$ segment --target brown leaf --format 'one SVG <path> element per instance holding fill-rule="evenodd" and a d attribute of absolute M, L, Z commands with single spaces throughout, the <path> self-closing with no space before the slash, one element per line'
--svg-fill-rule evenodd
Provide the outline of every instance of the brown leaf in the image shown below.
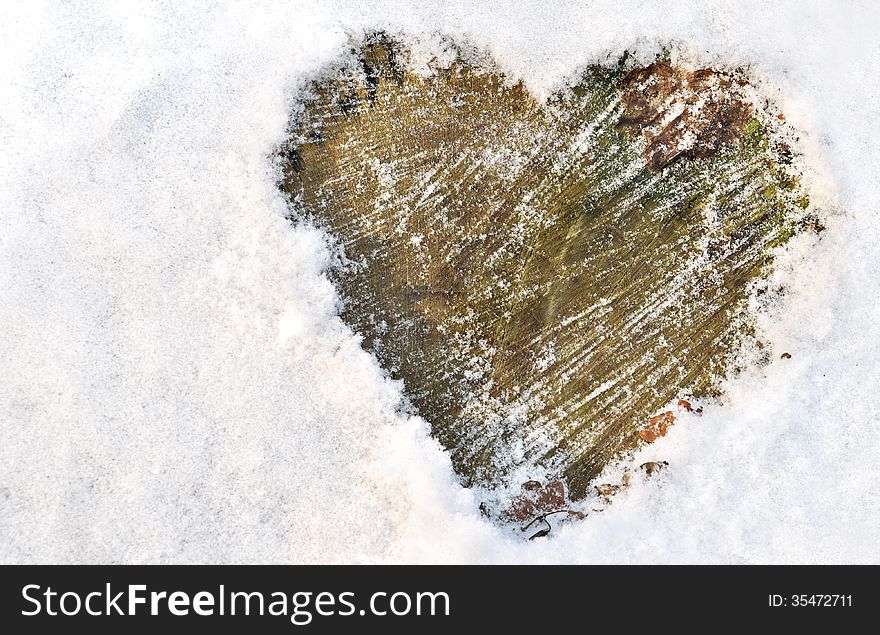
<path fill-rule="evenodd" d="M 677 403 L 678 407 L 683 409 L 687 411 L 688 412 L 693 412 L 692 404 L 688 401 L 683 399 L 679 399 Z"/>
<path fill-rule="evenodd" d="M 649 443 L 655 441 L 657 437 L 666 436 L 668 429 L 675 422 L 675 415 L 669 410 L 653 416 L 648 419 L 648 423 L 639 433 L 640 438 Z"/>
<path fill-rule="evenodd" d="M 521 490 L 524 492 L 536 492 L 542 490 L 542 485 L 539 481 L 531 480 L 526 482 L 521 485 Z"/>
<path fill-rule="evenodd" d="M 564 484 L 560 481 L 555 481 L 548 484 L 539 494 L 536 503 L 539 509 L 544 512 L 558 509 L 565 506 L 565 491 Z"/>
<path fill-rule="evenodd" d="M 781 354 L 781 358 L 784 359 L 789 359 L 792 357 L 790 353 L 786 352 L 784 352 Z"/>
<path fill-rule="evenodd" d="M 651 462 L 647 462 L 641 465 L 640 468 L 642 470 L 649 476 L 653 475 L 660 471 L 667 466 L 668 466 L 668 462 L 664 461 L 660 462 L 653 461 Z"/>
<path fill-rule="evenodd" d="M 672 411 L 666 411 L 664 412 L 649 418 L 649 426 L 662 430 L 673 424 L 675 420 L 675 416 Z M 661 436 L 665 435 L 665 432 L 661 432 Z"/>
<path fill-rule="evenodd" d="M 620 485 L 607 484 L 595 485 L 594 487 L 599 494 L 607 498 L 613 496 L 618 493 L 621 489 Z"/>
<path fill-rule="evenodd" d="M 537 511 L 536 507 L 533 501 L 523 496 L 518 496 L 513 499 L 510 506 L 506 512 L 507 517 L 511 520 L 517 522 L 523 522 L 530 519 L 536 515 Z"/>
<path fill-rule="evenodd" d="M 557 510 L 566 506 L 565 485 L 560 481 L 554 481 L 544 486 L 538 481 L 532 480 L 521 484 L 522 493 L 511 501 L 511 505 L 506 512 L 508 518 L 516 522 L 522 522 L 544 513 Z"/>

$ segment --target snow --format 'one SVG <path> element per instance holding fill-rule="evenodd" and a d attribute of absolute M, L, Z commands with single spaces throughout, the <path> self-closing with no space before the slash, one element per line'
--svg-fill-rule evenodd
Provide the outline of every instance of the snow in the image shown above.
<path fill-rule="evenodd" d="M 347 2 L 343 3 L 53 3 L 3 4 L 0 25 L 0 290 L 0 562 L 797 562 L 880 563 L 880 306 L 880 195 L 876 183 L 880 160 L 880 10 L 865 2 L 692 2 L 446 3 Z M 801 136 L 813 199 L 828 214 L 822 240 L 802 235 L 783 255 L 774 282 L 786 286 L 784 300 L 758 314 L 776 362 L 729 380 L 723 404 L 707 404 L 704 415 L 683 417 L 668 435 L 632 460 L 669 460 L 662 476 L 633 486 L 606 510 L 530 543 L 480 518 L 478 493 L 459 487 L 444 454 L 419 418 L 400 413 L 401 386 L 388 380 L 336 315 L 338 298 L 323 272 L 331 256 L 326 237 L 313 228 L 290 226 L 268 155 L 281 138 L 299 87 L 342 51 L 348 38 L 375 27 L 412 34 L 428 49 L 444 46 L 443 36 L 468 39 L 490 51 L 510 76 L 523 78 L 537 96 L 547 96 L 580 66 L 630 46 L 649 53 L 670 40 L 683 61 L 748 63 Z"/>

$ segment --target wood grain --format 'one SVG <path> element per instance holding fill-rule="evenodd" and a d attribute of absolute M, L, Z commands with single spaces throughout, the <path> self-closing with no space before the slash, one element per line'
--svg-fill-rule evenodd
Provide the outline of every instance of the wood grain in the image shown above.
<path fill-rule="evenodd" d="M 772 263 L 771 249 L 787 240 L 803 222 L 807 203 L 785 147 L 771 139 L 768 125 L 738 96 L 746 81 L 735 74 L 689 76 L 663 61 L 662 72 L 680 82 L 664 99 L 648 95 L 640 102 L 632 91 L 651 89 L 650 71 L 634 66 L 625 55 L 616 65 L 587 67 L 577 84 L 541 105 L 519 84 L 463 54 L 427 76 L 411 71 L 404 46 L 379 35 L 368 37 L 352 59 L 318 80 L 292 123 L 289 143 L 283 148 L 285 188 L 300 219 L 322 225 L 338 242 L 347 264 L 331 272 L 345 303 L 342 315 L 391 375 L 404 380 L 406 395 L 450 454 L 464 483 L 494 486 L 505 483 L 514 468 L 527 463 L 565 480 L 574 498 L 582 497 L 605 463 L 640 444 L 638 431 L 648 417 L 680 396 L 709 394 L 731 366 L 731 354 L 750 330 L 747 303 L 750 286 Z M 672 94 L 714 107 L 689 114 L 660 146 L 656 140 L 675 115 Z M 700 94 L 699 80 L 721 93 Z"/>

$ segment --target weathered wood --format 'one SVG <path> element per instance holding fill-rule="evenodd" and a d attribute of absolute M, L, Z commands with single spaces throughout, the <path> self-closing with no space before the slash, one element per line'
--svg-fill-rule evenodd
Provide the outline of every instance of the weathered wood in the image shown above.
<path fill-rule="evenodd" d="M 788 163 L 791 152 L 771 140 L 767 126 L 741 96 L 742 74 L 706 70 L 688 74 L 663 62 L 637 69 L 624 56 L 615 66 L 590 66 L 575 86 L 540 105 L 520 83 L 512 83 L 487 65 L 459 58 L 425 78 L 409 69 L 404 48 L 379 35 L 366 39 L 354 63 L 319 79 L 292 125 L 283 185 L 302 217 L 321 224 L 338 240 L 348 264 L 332 272 L 345 304 L 341 315 L 393 376 L 404 380 L 406 394 L 446 448 L 465 484 L 502 484 L 513 468 L 529 462 L 566 481 L 574 498 L 585 496 L 590 482 L 610 460 L 637 445 L 644 420 L 680 395 L 706 395 L 730 367 L 731 355 L 748 329 L 748 285 L 772 263 L 771 249 L 791 237 L 808 204 Z"/>

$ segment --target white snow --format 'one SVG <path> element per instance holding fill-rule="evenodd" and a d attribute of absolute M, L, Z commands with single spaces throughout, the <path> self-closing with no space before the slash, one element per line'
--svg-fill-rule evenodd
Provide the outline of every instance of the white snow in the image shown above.
<path fill-rule="evenodd" d="M 864 2 L 603 2 L 421 3 L 378 2 L 302 3 L 60 3 L 31 1 L 0 8 L 0 516 L 0 562 L 880 562 L 880 212 L 880 38 L 880 8 Z M 725 403 L 679 421 L 669 435 L 634 460 L 667 459 L 671 466 L 660 478 L 631 487 L 607 511 L 553 532 L 552 539 L 527 543 L 481 519 L 478 494 L 458 486 L 445 455 L 418 418 L 396 413 L 402 396 L 336 316 L 337 297 L 322 272 L 331 255 L 321 232 L 289 225 L 267 156 L 281 139 L 298 86 L 341 53 L 348 37 L 376 27 L 413 34 L 436 47 L 444 35 L 472 40 L 539 95 L 547 95 L 580 66 L 631 46 L 647 52 L 670 40 L 690 62 L 748 63 L 803 138 L 814 200 L 831 213 L 821 242 L 804 235 L 782 258 L 777 280 L 787 288 L 786 300 L 761 317 L 773 352 L 793 355 L 728 381 Z"/>

